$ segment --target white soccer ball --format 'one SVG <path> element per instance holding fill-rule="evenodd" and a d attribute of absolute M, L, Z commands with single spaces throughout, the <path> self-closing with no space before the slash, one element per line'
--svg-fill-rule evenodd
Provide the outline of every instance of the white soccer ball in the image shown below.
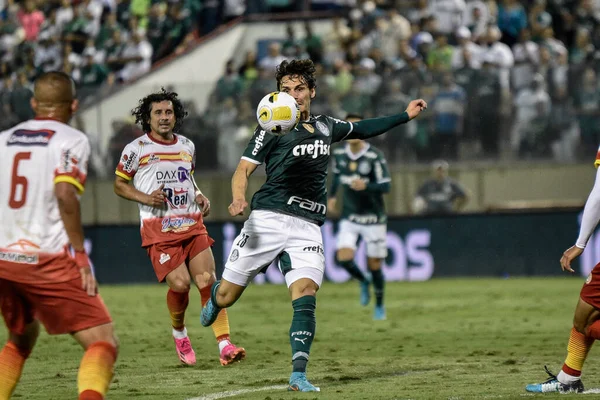
<path fill-rule="evenodd" d="M 282 136 L 288 133 L 295 128 L 299 121 L 300 115 L 299 107 L 295 99 L 289 94 L 282 92 L 273 92 L 266 95 L 259 103 L 257 109 L 257 119 L 260 126 L 263 130 L 276 136 Z"/>

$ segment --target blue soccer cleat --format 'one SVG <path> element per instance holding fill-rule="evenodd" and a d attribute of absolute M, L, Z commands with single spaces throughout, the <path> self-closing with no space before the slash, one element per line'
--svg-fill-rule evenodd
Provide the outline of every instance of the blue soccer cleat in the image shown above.
<path fill-rule="evenodd" d="M 581 393 L 585 390 L 583 384 L 580 379 L 566 384 L 558 381 L 557 377 L 549 371 L 545 365 L 545 369 L 549 377 L 545 382 L 537 384 L 529 384 L 525 387 L 527 392 L 540 393 Z"/>
<path fill-rule="evenodd" d="M 218 281 L 213 284 L 211 291 L 211 297 L 206 303 L 202 310 L 200 317 L 201 324 L 206 327 L 212 325 L 218 316 L 218 315 L 221 310 L 213 301 L 214 295 L 220 285 L 220 281 Z"/>
<path fill-rule="evenodd" d="M 361 282 L 360 283 L 361 292 L 360 297 L 360 303 L 363 307 L 369 304 L 371 296 L 370 293 L 370 282 L 367 278 L 365 281 Z"/>
<path fill-rule="evenodd" d="M 373 320 L 387 320 L 385 308 L 382 304 L 382 306 L 376 306 L 374 310 Z"/>
<path fill-rule="evenodd" d="M 305 373 L 301 372 L 293 372 L 290 377 L 288 391 L 311 392 L 320 392 L 320 388 L 313 385 L 307 380 Z"/>

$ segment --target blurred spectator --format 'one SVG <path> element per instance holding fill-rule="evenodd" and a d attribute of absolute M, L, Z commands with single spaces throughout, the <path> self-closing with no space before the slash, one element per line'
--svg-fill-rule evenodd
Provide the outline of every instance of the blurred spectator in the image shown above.
<path fill-rule="evenodd" d="M 437 27 L 437 31 L 446 35 L 455 32 L 459 27 L 463 26 L 463 18 L 466 5 L 464 0 L 438 0 L 430 2 L 431 12 L 436 21 Z"/>
<path fill-rule="evenodd" d="M 97 63 L 94 59 L 95 53 L 94 49 L 85 49 L 84 54 L 85 59 L 83 65 L 81 69 L 81 74 L 80 85 L 83 87 L 88 87 L 97 88 L 105 82 L 109 74 L 109 70 L 102 64 Z"/>
<path fill-rule="evenodd" d="M 581 132 L 582 146 L 586 154 L 594 154 L 597 150 L 598 145 L 600 141 L 600 90 L 596 73 L 593 69 L 589 68 L 584 71 L 582 83 L 575 98 L 576 111 L 578 118 Z"/>
<path fill-rule="evenodd" d="M 502 90 L 500 76 L 497 70 L 489 56 L 483 59 L 482 68 L 476 76 L 477 85 L 472 102 L 471 112 L 476 116 L 474 120 L 474 130 L 479 133 L 479 141 L 485 156 L 490 157 L 496 157 L 499 153 L 499 143 L 501 127 L 502 114 L 501 116 Z"/>
<path fill-rule="evenodd" d="M 119 79 L 126 82 L 134 80 L 145 74 L 150 70 L 152 54 L 153 52 L 152 47 L 148 42 L 145 37 L 138 33 L 133 33 L 131 38 L 124 49 L 120 59 L 125 65 L 123 69 L 118 74 Z"/>
<path fill-rule="evenodd" d="M 259 61 L 259 65 L 261 69 L 270 70 L 268 71 L 274 72 L 276 68 L 282 61 L 286 59 L 281 53 L 281 44 L 277 42 L 271 42 L 268 47 L 268 55 L 263 58 Z"/>
<path fill-rule="evenodd" d="M 449 164 L 445 161 L 439 160 L 432 163 L 432 178 L 424 182 L 419 188 L 416 194 L 412 205 L 412 209 L 415 214 L 426 214 L 430 215 L 449 214 L 455 213 L 459 211 L 465 206 L 468 201 L 468 195 L 466 190 L 457 182 L 448 176 Z"/>
<path fill-rule="evenodd" d="M 457 30 L 456 35 L 458 46 L 454 48 L 452 55 L 452 59 L 451 63 L 452 69 L 459 69 L 464 67 L 468 62 L 468 66 L 475 69 L 479 69 L 481 66 L 481 60 L 483 49 L 471 40 L 472 35 L 468 28 L 464 27 L 461 27 Z M 465 54 L 467 54 L 468 61 L 465 57 Z"/>
<path fill-rule="evenodd" d="M 530 37 L 530 33 L 528 29 L 523 29 L 520 34 L 519 41 L 513 46 L 514 63 L 514 67 L 512 71 L 512 86 L 516 93 L 529 86 L 540 61 L 538 44 L 532 41 Z"/>
<path fill-rule="evenodd" d="M 17 118 L 19 123 L 25 121 L 34 117 L 34 113 L 30 105 L 30 101 L 33 96 L 33 93 L 30 82 L 27 76 L 24 72 L 20 72 L 17 76 L 17 81 L 11 92 L 10 99 L 11 110 Z"/>
<path fill-rule="evenodd" d="M 18 19 L 25 31 L 25 40 L 30 41 L 34 41 L 37 39 L 40 28 L 43 23 L 45 18 L 43 13 L 38 9 L 34 0 L 26 0 L 24 3 L 24 8 L 20 9 L 17 14 Z"/>
<path fill-rule="evenodd" d="M 442 77 L 442 84 L 436 97 L 433 98 L 430 104 L 434 115 L 434 128 L 435 136 L 433 140 L 435 144 L 434 152 L 434 156 L 457 160 L 459 153 L 459 138 L 463 130 L 463 124 L 466 105 L 466 95 L 464 90 L 454 82 L 453 75 L 449 72 L 445 72 Z"/>
<path fill-rule="evenodd" d="M 220 103 L 229 98 L 235 98 L 239 96 L 242 90 L 243 85 L 238 73 L 236 72 L 234 67 L 233 60 L 229 60 L 226 65 L 225 69 L 224 74 L 217 82 L 216 87 L 216 94 L 217 92 L 216 100 Z"/>
<path fill-rule="evenodd" d="M 310 22 L 306 21 L 304 27 L 305 31 L 305 35 L 304 44 L 309 57 L 316 63 L 320 63 L 323 59 L 323 46 L 322 42 L 321 37 L 313 32 Z"/>
<path fill-rule="evenodd" d="M 502 33 L 502 42 L 511 47 L 515 44 L 521 35 L 521 31 L 527 27 L 527 15 L 523 6 L 523 5 L 516 0 L 502 0 L 498 7 L 498 19 L 497 23 L 499 28 Z"/>
<path fill-rule="evenodd" d="M 238 71 L 238 74 L 242 80 L 242 82 L 244 85 L 244 89 L 248 89 L 252 83 L 258 76 L 258 67 L 256 55 L 255 51 L 247 51 L 244 60 Z"/>
<path fill-rule="evenodd" d="M 544 87 L 544 77 L 537 73 L 533 78 L 530 88 L 525 89 L 516 97 L 515 102 L 516 121 L 513 131 L 512 145 L 518 148 L 518 152 L 521 157 L 544 156 L 549 149 L 549 141 L 546 136 L 551 108 L 550 97 Z"/>

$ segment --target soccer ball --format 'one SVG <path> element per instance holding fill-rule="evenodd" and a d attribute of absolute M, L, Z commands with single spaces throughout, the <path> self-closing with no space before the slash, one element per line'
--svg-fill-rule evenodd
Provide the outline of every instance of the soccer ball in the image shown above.
<path fill-rule="evenodd" d="M 263 130 L 277 136 L 282 136 L 288 133 L 295 128 L 299 121 L 300 115 L 299 107 L 295 99 L 289 94 L 282 92 L 272 92 L 265 96 L 259 103 L 257 109 L 257 119 L 260 126 Z"/>

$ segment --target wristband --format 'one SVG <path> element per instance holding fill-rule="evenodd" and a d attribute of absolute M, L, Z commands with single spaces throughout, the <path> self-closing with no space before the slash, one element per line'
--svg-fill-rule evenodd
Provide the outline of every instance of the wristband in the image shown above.
<path fill-rule="evenodd" d="M 85 250 L 80 250 L 82 251 L 75 251 L 74 254 L 74 259 L 77 266 L 81 268 L 85 268 L 90 267 L 89 259 Z"/>

